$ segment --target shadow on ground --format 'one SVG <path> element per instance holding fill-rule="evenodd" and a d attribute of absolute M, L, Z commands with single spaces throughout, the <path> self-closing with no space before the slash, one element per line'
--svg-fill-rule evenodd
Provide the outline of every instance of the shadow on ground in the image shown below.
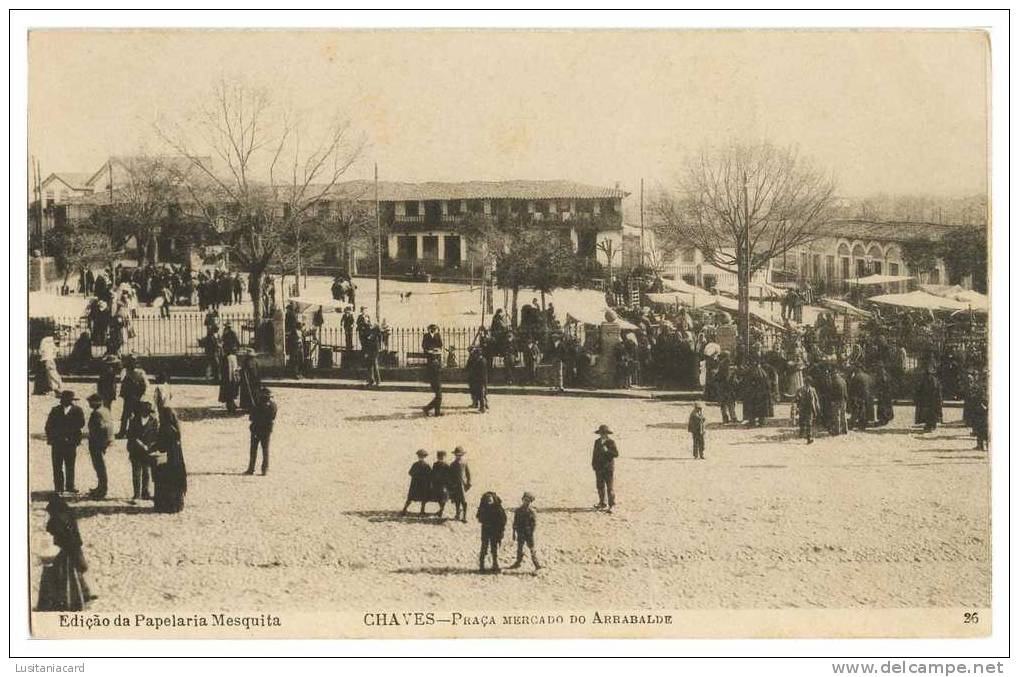
<path fill-rule="evenodd" d="M 430 512 L 422 515 L 418 512 L 410 512 L 403 514 L 398 510 L 363 510 L 361 511 L 347 511 L 340 514 L 363 518 L 372 523 L 382 523 L 387 522 L 438 525 L 442 525 L 448 522 L 455 522 L 451 516 L 440 517 Z"/>
<path fill-rule="evenodd" d="M 241 411 L 229 412 L 225 409 L 216 407 L 206 407 L 196 406 L 194 407 L 176 407 L 175 410 L 179 419 L 183 422 L 191 422 L 204 420 L 230 418 L 246 418 L 245 413 Z"/>
<path fill-rule="evenodd" d="M 135 505 L 114 504 L 110 505 L 72 505 L 72 511 L 76 517 L 80 519 L 102 515 L 131 514 L 156 514 L 151 504 L 146 502 L 145 504 Z"/>

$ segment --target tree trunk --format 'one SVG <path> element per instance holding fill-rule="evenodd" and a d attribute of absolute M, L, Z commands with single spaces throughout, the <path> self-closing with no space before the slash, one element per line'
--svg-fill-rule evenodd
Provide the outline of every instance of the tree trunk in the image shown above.
<path fill-rule="evenodd" d="M 741 350 L 745 359 L 750 355 L 750 323 L 749 290 L 750 272 L 745 264 L 742 264 L 742 258 L 738 270 L 738 330 Z"/>
<path fill-rule="evenodd" d="M 262 286 L 263 276 L 261 272 L 249 271 L 249 284 L 253 313 L 253 322 L 256 332 L 259 330 L 262 318 Z"/>
<path fill-rule="evenodd" d="M 518 325 L 518 295 L 519 289 L 515 287 L 512 290 L 511 318 L 512 326 L 515 330 Z"/>
<path fill-rule="evenodd" d="M 541 306 L 541 310 L 544 312 L 546 308 L 546 294 L 544 290 L 540 290 Z"/>

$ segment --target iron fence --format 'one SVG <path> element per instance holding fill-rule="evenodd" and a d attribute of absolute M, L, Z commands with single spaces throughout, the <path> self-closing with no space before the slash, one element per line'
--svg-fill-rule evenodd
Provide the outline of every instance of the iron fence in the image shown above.
<path fill-rule="evenodd" d="M 145 316 L 131 319 L 121 352 L 144 356 L 197 355 L 205 354 L 200 340 L 207 334 L 204 315 L 199 313 L 176 313 L 168 317 Z M 94 340 L 96 331 L 86 317 L 56 317 L 43 319 L 36 318 L 30 322 L 29 341 L 31 354 L 37 354 L 39 342 L 44 333 L 52 331 L 56 338 L 58 358 L 70 356 L 79 337 L 87 331 Z M 425 327 L 392 327 L 384 332 L 382 349 L 401 366 L 423 363 L 423 359 L 414 355 L 422 352 L 422 339 L 427 331 Z M 469 349 L 477 334 L 477 327 L 441 327 L 439 332 L 447 352 L 443 364 L 454 362 L 460 367 L 465 364 Z M 316 329 L 307 330 L 306 337 L 336 351 L 349 350 L 361 351 L 361 341 L 355 326 L 348 338 L 342 326 L 326 325 Z M 253 345 L 256 332 L 253 319 L 250 315 L 225 314 L 220 316 L 219 327 L 229 322 L 243 345 Z M 92 342 L 92 355 L 98 357 L 105 353 L 107 342 L 101 338 Z"/>

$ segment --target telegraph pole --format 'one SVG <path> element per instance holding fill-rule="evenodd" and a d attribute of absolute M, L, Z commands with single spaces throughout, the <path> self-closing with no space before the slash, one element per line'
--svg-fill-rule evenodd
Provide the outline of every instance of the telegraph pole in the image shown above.
<path fill-rule="evenodd" d="M 640 210 L 640 266 L 643 267 L 645 258 L 645 237 L 644 214 L 644 180 L 641 176 L 640 183 L 640 194 L 639 198 Z"/>
<path fill-rule="evenodd" d="M 376 248 L 377 260 L 375 306 L 375 321 L 380 324 L 381 321 L 380 309 L 381 303 L 381 286 L 382 246 L 382 234 L 379 204 L 378 181 L 378 172 L 377 163 L 374 164 L 374 189 L 375 215 L 377 235 L 377 246 Z"/>

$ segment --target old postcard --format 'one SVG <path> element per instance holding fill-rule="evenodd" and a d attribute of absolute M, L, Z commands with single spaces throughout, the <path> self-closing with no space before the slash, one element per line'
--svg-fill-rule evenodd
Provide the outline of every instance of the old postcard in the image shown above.
<path fill-rule="evenodd" d="M 991 632 L 991 443 L 989 432 L 989 36 L 980 30 L 39 30 L 29 31 L 27 232 L 29 243 L 28 502 L 31 633 L 38 638 L 644 638 L 985 637 Z"/>

